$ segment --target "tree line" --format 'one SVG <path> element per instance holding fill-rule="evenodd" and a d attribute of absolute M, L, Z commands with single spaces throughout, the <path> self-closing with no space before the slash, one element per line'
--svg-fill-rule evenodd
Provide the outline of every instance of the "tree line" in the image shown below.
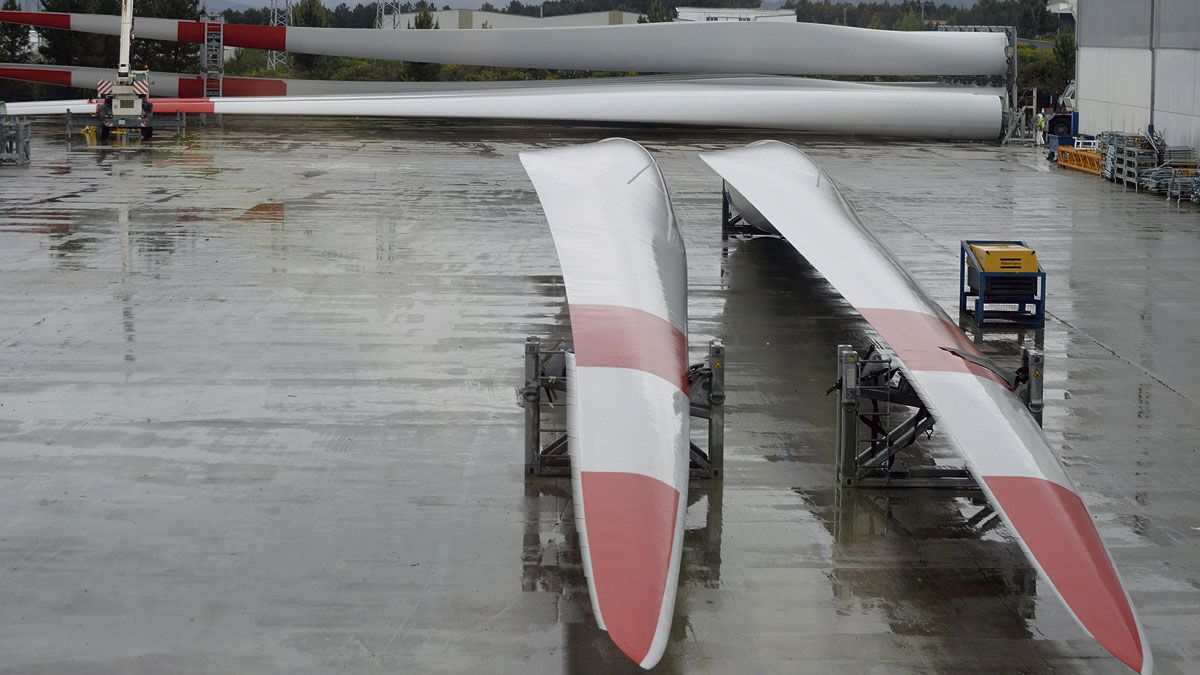
<path fill-rule="evenodd" d="M 1058 16 L 1046 11 L 1046 0 L 981 0 L 972 6 L 962 7 L 944 3 L 909 1 L 894 4 L 887 2 L 831 2 L 827 0 L 789 0 L 782 7 L 796 10 L 797 21 L 881 29 L 885 28 L 907 30 L 933 29 L 939 21 L 951 25 L 984 25 L 1015 26 L 1020 37 L 1033 38 L 1056 34 L 1059 28 Z M 925 24 L 921 24 L 922 4 Z"/>
<path fill-rule="evenodd" d="M 1057 15 L 1047 12 L 1045 0 L 982 0 L 968 7 L 926 2 L 922 19 L 920 2 L 912 1 L 895 4 L 884 2 L 831 2 L 827 0 L 790 0 L 783 6 L 795 10 L 798 21 L 878 29 L 909 30 L 936 30 L 938 25 L 987 25 L 1015 27 L 1019 37 L 1054 41 L 1053 48 L 1040 48 L 1029 45 L 1019 45 L 1017 52 L 1018 64 L 1018 87 L 1023 90 L 1037 88 L 1042 93 L 1061 93 L 1069 81 L 1075 78 L 1075 45 L 1073 32 L 1062 30 Z"/>

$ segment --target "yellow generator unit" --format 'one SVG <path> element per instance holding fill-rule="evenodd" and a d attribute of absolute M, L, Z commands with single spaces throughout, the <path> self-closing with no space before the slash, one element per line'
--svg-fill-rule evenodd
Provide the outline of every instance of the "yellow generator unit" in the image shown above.
<path fill-rule="evenodd" d="M 1021 241 L 997 241 L 965 240 L 961 242 L 960 261 L 960 312 L 979 326 L 1000 324 L 1040 328 L 1044 326 L 1045 315 L 1046 275 L 1041 269 L 1034 250 Z"/>

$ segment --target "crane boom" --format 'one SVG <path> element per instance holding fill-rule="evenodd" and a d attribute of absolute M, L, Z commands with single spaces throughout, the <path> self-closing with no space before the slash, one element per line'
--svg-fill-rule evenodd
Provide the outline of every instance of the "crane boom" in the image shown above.
<path fill-rule="evenodd" d="M 121 13 L 119 58 L 118 65 L 118 78 L 127 78 L 130 74 L 130 61 L 131 45 L 133 34 L 133 0 L 122 0 Z"/>

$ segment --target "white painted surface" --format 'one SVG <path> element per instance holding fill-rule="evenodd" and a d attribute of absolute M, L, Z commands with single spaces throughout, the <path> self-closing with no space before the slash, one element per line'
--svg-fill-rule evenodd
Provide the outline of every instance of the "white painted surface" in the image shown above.
<path fill-rule="evenodd" d="M 281 81 L 287 83 L 289 96 L 304 95 L 403 93 L 461 93 L 511 90 L 522 91 L 563 89 L 570 90 L 601 90 L 605 87 L 697 87 L 701 86 L 772 87 L 796 90 L 847 90 L 889 92 L 896 91 L 962 93 L 1002 97 L 1004 90 L 988 88 L 969 88 L 932 82 L 875 83 L 782 76 L 687 75 L 645 75 L 625 77 L 518 81 L 455 82 L 406 82 L 311 80 L 262 78 L 266 81 Z M 73 73 L 72 86 L 91 88 L 99 79 L 112 79 L 116 74 L 114 69 L 15 63 L 0 63 L 0 69 L 11 68 L 69 72 Z M 150 75 L 152 96 L 176 97 L 178 79 L 197 76 L 153 71 Z"/>
<path fill-rule="evenodd" d="M 756 207 L 795 248 L 856 308 L 916 311 L 949 322 L 942 308 L 931 300 L 884 246 L 865 229 L 826 174 L 801 151 L 778 141 L 762 141 L 743 148 L 702 154 L 701 158 Z M 1011 392 L 990 380 L 967 373 L 906 370 L 910 381 L 966 460 L 973 476 L 1031 476 L 1052 481 L 1074 490 L 1035 420 Z"/>
<path fill-rule="evenodd" d="M 310 80 L 262 78 L 237 78 L 275 82 L 283 82 L 287 88 L 288 95 L 318 95 L 386 93 L 413 87 L 413 83 L 404 82 L 354 81 Z M 71 76 L 71 86 L 86 89 L 94 89 L 100 80 L 113 81 L 116 77 L 116 70 L 76 66 L 50 66 L 34 64 L 22 64 L 0 63 L 0 69 L 10 67 L 57 72 L 68 72 Z M 151 71 L 149 75 L 150 94 L 154 97 L 179 97 L 179 80 L 194 80 L 197 75 Z"/>
<path fill-rule="evenodd" d="M 1156 130 L 1172 145 L 1187 145 L 1200 148 L 1200 50 L 1186 49 L 1157 49 L 1155 60 L 1155 102 L 1154 121 Z"/>
<path fill-rule="evenodd" d="M 840 88 L 825 90 L 779 86 L 748 87 L 700 82 L 669 86 L 659 83 L 620 83 L 599 87 L 582 80 L 572 85 L 489 88 L 472 88 L 381 95 L 252 97 L 214 99 L 218 114 L 299 115 L 506 119 L 715 126 L 783 129 L 808 132 L 990 141 L 1000 136 L 1002 115 L 1001 98 L 992 95 L 933 91 Z M 12 104 L 13 114 L 63 114 L 66 102 L 42 102 L 34 104 Z"/>
<path fill-rule="evenodd" d="M 579 90 L 527 91 L 512 90 L 478 95 L 449 93 L 385 96 L 224 99 L 217 101 L 217 112 L 233 114 L 272 114 L 458 118 L 493 118 L 772 128 L 814 132 L 982 140 L 991 140 L 999 137 L 1002 113 L 999 97 L 933 92 L 822 91 L 818 90 L 754 89 L 714 86 L 689 87 L 617 88 Z"/>
<path fill-rule="evenodd" d="M 751 22 L 768 21 L 797 22 L 797 16 L 794 10 L 784 9 L 770 10 L 742 8 L 700 7 L 682 7 L 676 7 L 677 15 L 676 21 L 689 22 L 734 21 Z"/>
<path fill-rule="evenodd" d="M 885 31 L 801 23 L 708 22 L 704 23 L 666 23 L 597 27 L 484 31 L 405 31 L 401 40 L 395 32 L 346 29 L 288 28 L 288 50 L 309 53 L 443 63 L 614 71 L 792 74 L 801 75 L 901 75 L 992 74 L 1004 71 L 1004 39 L 1002 34 Z"/>
<path fill-rule="evenodd" d="M 654 161 L 639 145 L 623 139 L 611 139 L 594 144 L 521 153 L 521 160 L 534 183 L 551 228 L 571 304 L 627 306 L 659 317 L 686 335 L 687 325 L 686 261 L 683 243 L 662 178 Z"/>
<path fill-rule="evenodd" d="M 1150 80 L 1151 60 L 1150 50 L 1144 49 L 1099 47 L 1084 47 L 1079 49 L 1077 90 L 1081 132 L 1091 134 L 1110 130 L 1132 132 L 1143 131 L 1150 122 L 1151 86 Z"/>
<path fill-rule="evenodd" d="M 1189 49 L 1156 49 L 1153 54 L 1147 49 L 1108 47 L 1080 47 L 1078 55 L 1078 94 L 1081 132 L 1092 134 L 1110 130 L 1141 133 L 1151 122 L 1169 144 L 1200 147 L 1200 51 Z M 1153 68 L 1153 99 L 1151 94 Z"/>
<path fill-rule="evenodd" d="M 484 23 L 491 29 L 537 28 L 599 26 L 637 23 L 639 15 L 631 12 L 613 11 L 593 12 L 545 17 L 529 16 L 514 14 L 468 10 L 440 10 L 432 13 L 440 30 L 469 29 L 484 29 Z M 386 17 L 384 28 L 391 29 L 410 29 L 415 24 L 417 13 L 406 13 Z"/>
<path fill-rule="evenodd" d="M 687 335 L 687 284 L 684 246 L 660 171 L 648 152 L 632 140 L 610 139 L 598 143 L 521 153 L 521 159 L 542 203 L 557 249 L 569 303 L 624 306 L 656 314 Z M 688 480 L 689 407 L 686 395 L 678 387 L 653 374 L 623 368 L 578 366 L 573 355 L 568 358 L 568 428 L 576 519 L 594 613 L 606 629 L 594 581 L 581 478 L 583 471 L 634 473 L 661 481 L 679 493 L 672 547 L 655 633 L 642 665 L 649 668 L 660 660 L 669 638 L 678 584 Z"/>
<path fill-rule="evenodd" d="M 579 440 L 580 471 L 629 472 L 651 477 L 669 485 L 680 486 L 686 495 L 687 476 L 679 476 L 681 464 L 674 455 L 657 452 L 647 446 L 646 429 L 655 429 L 654 437 L 670 438 L 670 445 L 686 456 L 689 441 L 686 433 L 690 411 L 688 398 L 678 387 L 656 375 L 637 370 L 576 366 L 577 389 L 593 392 L 612 392 L 611 396 L 604 397 L 604 406 L 577 406 L 575 426 Z M 681 468 L 686 475 L 687 466 L 684 462 Z"/>
<path fill-rule="evenodd" d="M 761 141 L 744 148 L 701 154 L 701 158 L 766 216 L 778 230 L 848 301 L 860 310 L 925 307 L 928 314 L 947 320 L 947 316 L 914 282 L 883 246 L 867 231 L 814 162 L 794 147 L 775 141 Z M 918 394 L 963 457 L 990 503 L 1015 535 L 1027 558 L 1065 603 L 1082 628 L 1088 630 L 1076 610 L 1061 593 L 1013 523 L 1005 507 L 982 479 L 986 476 L 1014 476 L 1044 479 L 1076 492 L 1036 421 L 1012 393 L 992 380 L 969 373 L 913 370 L 901 365 Z M 865 296 L 859 284 L 864 277 L 879 290 L 905 288 L 911 297 L 901 299 L 890 293 Z M 1144 630 L 1134 611 L 1144 661 L 1142 673 L 1151 673 L 1154 664 Z M 1111 556 L 1105 561 L 1097 561 L 1084 556 L 1070 563 L 1086 571 L 1088 566 L 1112 565 Z M 838 251 L 824 242 L 835 236 L 850 244 Z"/>
<path fill-rule="evenodd" d="M 688 73 L 745 73 L 807 75 L 980 75 L 1006 72 L 1004 34 L 881 30 L 791 22 L 676 22 L 617 26 L 494 30 L 416 31 L 296 27 L 287 29 L 287 52 L 441 63 L 590 70 Z M 140 38 L 177 40 L 176 20 L 138 18 L 135 27 Z M 116 17 L 72 14 L 72 30 L 116 35 Z"/>
<path fill-rule="evenodd" d="M 60 115 L 70 113 L 91 114 L 95 112 L 96 105 L 87 99 L 75 99 L 69 100 L 22 102 L 6 103 L 7 114 L 27 116 Z"/>

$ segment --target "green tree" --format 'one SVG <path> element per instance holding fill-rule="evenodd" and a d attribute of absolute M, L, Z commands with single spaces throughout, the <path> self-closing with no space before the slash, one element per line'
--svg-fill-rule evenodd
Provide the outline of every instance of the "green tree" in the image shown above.
<path fill-rule="evenodd" d="M 676 10 L 673 8 L 665 8 L 660 0 L 652 0 L 646 14 L 638 17 L 638 23 L 673 22 L 676 17 Z"/>
<path fill-rule="evenodd" d="M 193 73 L 199 69 L 199 45 L 155 40 L 135 40 L 133 44 L 132 64 L 135 69 L 145 67 L 154 71 Z M 173 19 L 194 20 L 199 19 L 200 13 L 199 0 L 135 0 L 135 16 Z"/>
<path fill-rule="evenodd" d="M 410 27 L 414 29 L 439 29 L 440 25 L 433 15 L 433 6 L 423 0 L 417 3 L 416 10 L 416 15 Z"/>
<path fill-rule="evenodd" d="M 1055 67 L 1057 79 L 1061 82 L 1060 92 L 1065 88 L 1066 84 L 1075 79 L 1075 62 L 1076 58 L 1075 37 L 1073 33 L 1064 33 L 1057 36 L 1052 51 L 1051 60 Z"/>
<path fill-rule="evenodd" d="M 320 0 L 300 0 L 292 6 L 292 26 L 303 27 L 330 27 L 331 21 L 328 11 Z M 295 53 L 291 53 L 292 60 L 297 70 L 306 72 L 317 71 L 329 65 L 329 57 L 319 55 Z"/>
<path fill-rule="evenodd" d="M 1018 68 L 1019 74 L 1018 87 L 1023 90 L 1037 88 L 1044 94 L 1058 89 L 1059 83 L 1057 68 L 1053 62 L 1052 51 L 1048 49 L 1040 49 L 1026 45 L 1018 45 Z"/>
<path fill-rule="evenodd" d="M 433 6 L 424 0 L 420 0 L 415 7 L 416 15 L 410 27 L 414 29 L 427 30 L 440 28 L 433 15 Z M 444 67 L 437 64 L 425 63 L 410 63 L 408 67 L 408 73 L 412 79 L 420 81 L 431 81 L 439 79 L 439 74 Z"/>
<path fill-rule="evenodd" d="M 52 29 L 37 29 L 43 40 L 38 52 L 48 64 L 115 68 L 117 59 L 119 42 L 117 36 L 106 36 Z M 120 0 L 42 0 L 42 10 L 49 12 L 72 12 L 116 15 L 120 13 Z"/>
<path fill-rule="evenodd" d="M 29 35 L 29 27 L 18 24 L 6 23 L 0 25 L 0 62 L 27 63 L 31 55 Z M 22 7 L 14 0 L 5 0 L 1 8 L 6 11 L 19 11 Z"/>
<path fill-rule="evenodd" d="M 0 24 L 0 62 L 23 63 L 30 62 L 33 55 L 30 42 L 29 27 L 22 24 Z M 8 101 L 36 99 L 42 87 L 38 84 L 9 80 L 0 80 L 0 100 Z M 0 8 L 6 11 L 17 11 L 21 9 L 16 0 L 6 0 Z"/>
<path fill-rule="evenodd" d="M 902 31 L 917 31 L 921 29 L 921 24 L 917 15 L 914 11 L 910 10 L 893 23 L 893 30 Z"/>
<path fill-rule="evenodd" d="M 45 62 L 53 64 L 113 68 L 116 64 L 119 41 L 117 36 L 104 36 L 49 29 L 38 29 L 43 39 L 40 53 Z M 196 72 L 199 66 L 198 45 L 134 39 L 131 66 L 137 68 L 146 67 L 152 70 L 171 72 Z M 199 0 L 135 0 L 135 16 L 195 20 L 199 17 Z M 90 13 L 115 15 L 120 13 L 120 0 L 42 0 L 43 11 Z"/>
<path fill-rule="evenodd" d="M 867 26 L 867 28 L 882 30 L 886 29 L 886 26 L 882 18 L 882 13 L 877 12 L 873 14 L 870 22 Z"/>
<path fill-rule="evenodd" d="M 1057 37 L 1053 48 L 1041 49 L 1025 45 L 1018 45 L 1019 88 L 1023 90 L 1039 89 L 1039 98 L 1043 103 L 1049 100 L 1049 96 L 1062 93 L 1070 81 L 1074 79 L 1075 61 L 1074 36 L 1068 33 Z"/>
<path fill-rule="evenodd" d="M 320 0 L 300 0 L 292 6 L 292 25 L 299 27 L 331 27 L 329 12 Z"/>

